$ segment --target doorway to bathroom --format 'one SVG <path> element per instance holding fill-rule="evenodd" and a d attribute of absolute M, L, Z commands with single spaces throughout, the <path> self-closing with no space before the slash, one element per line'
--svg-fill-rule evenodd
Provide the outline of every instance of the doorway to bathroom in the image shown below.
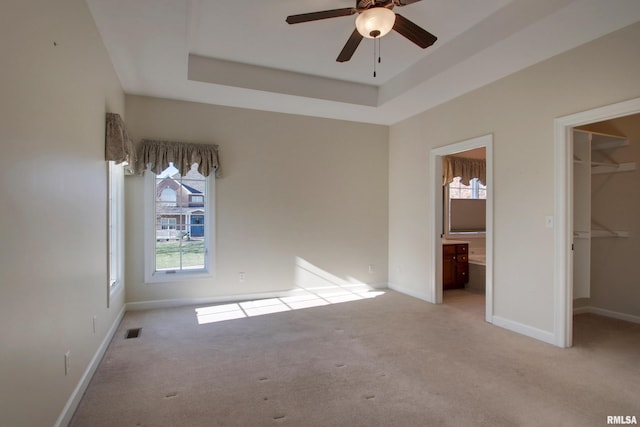
<path fill-rule="evenodd" d="M 433 149 L 430 154 L 431 188 L 431 201 L 434 208 L 431 226 L 433 239 L 432 264 L 432 293 L 435 303 L 444 303 L 457 306 L 464 310 L 478 312 L 488 322 L 492 322 L 493 304 L 493 277 L 492 273 L 493 221 L 492 196 L 493 190 L 492 135 L 487 135 Z"/>

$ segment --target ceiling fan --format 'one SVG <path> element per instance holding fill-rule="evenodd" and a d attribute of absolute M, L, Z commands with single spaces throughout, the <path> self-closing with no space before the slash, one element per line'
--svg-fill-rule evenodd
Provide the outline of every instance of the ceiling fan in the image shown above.
<path fill-rule="evenodd" d="M 394 7 L 402 7 L 422 0 L 356 0 L 356 6 L 351 8 L 343 8 L 288 16 L 285 21 L 290 24 L 294 24 L 357 14 L 356 27 L 336 59 L 339 63 L 349 61 L 364 37 L 375 39 L 379 38 L 394 30 L 423 49 L 430 47 L 438 38 L 401 15 L 392 11 Z"/>

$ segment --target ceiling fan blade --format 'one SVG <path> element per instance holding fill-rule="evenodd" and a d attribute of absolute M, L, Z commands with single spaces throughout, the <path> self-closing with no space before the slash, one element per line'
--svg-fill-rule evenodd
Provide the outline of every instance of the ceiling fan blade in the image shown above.
<path fill-rule="evenodd" d="M 400 7 L 415 3 L 420 1 L 422 0 L 396 0 L 396 6 L 400 6 Z"/>
<path fill-rule="evenodd" d="M 393 29 L 423 49 L 428 47 L 435 43 L 437 37 L 417 25 L 411 21 L 396 13 L 396 20 Z"/>
<path fill-rule="evenodd" d="M 288 16 L 285 21 L 290 24 L 294 24 L 307 22 L 325 19 L 352 15 L 356 13 L 356 8 L 343 8 L 341 9 L 337 9 L 315 12 L 301 14 Z"/>
<path fill-rule="evenodd" d="M 338 62 L 344 62 L 349 61 L 362 40 L 363 36 L 359 33 L 357 29 L 355 29 L 346 43 L 343 48 L 336 60 Z"/>

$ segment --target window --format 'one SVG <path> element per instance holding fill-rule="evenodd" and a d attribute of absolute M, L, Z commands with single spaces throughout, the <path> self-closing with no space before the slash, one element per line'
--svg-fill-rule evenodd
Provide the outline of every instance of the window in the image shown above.
<path fill-rule="evenodd" d="M 109 296 L 108 307 L 115 292 L 122 288 L 123 266 L 123 238 L 124 230 L 123 226 L 124 186 L 124 168 L 123 164 L 117 164 L 113 161 L 108 161 L 108 280 Z"/>
<path fill-rule="evenodd" d="M 448 203 L 445 204 L 446 208 L 445 222 L 448 233 L 484 233 L 486 230 L 486 199 L 487 191 L 486 186 L 479 182 L 477 178 L 471 179 L 469 185 L 461 184 L 461 177 L 455 177 L 452 182 L 448 185 L 445 197 L 448 197 Z"/>
<path fill-rule="evenodd" d="M 190 198 L 190 205 L 193 206 L 202 206 L 204 203 L 204 197 L 201 195 L 191 195 Z"/>
<path fill-rule="evenodd" d="M 455 177 L 453 181 L 449 185 L 449 199 L 486 199 L 486 186 L 480 183 L 478 179 L 474 178 L 470 180 L 470 185 L 465 185 L 461 183 L 461 177 Z"/>
<path fill-rule="evenodd" d="M 145 259 L 146 265 L 145 278 L 146 282 L 160 282 L 180 280 L 188 278 L 207 277 L 212 273 L 212 259 L 210 246 L 213 236 L 210 201 L 213 175 L 205 177 L 198 172 L 196 163 L 183 177 L 170 162 L 170 166 L 157 175 L 150 171 L 145 172 L 147 198 L 146 205 L 146 234 Z M 194 204 L 194 198 L 200 202 Z"/>
<path fill-rule="evenodd" d="M 174 189 L 170 188 L 165 188 L 161 190 L 160 197 L 160 201 L 169 203 L 170 204 L 175 204 L 175 203 L 177 199 L 176 191 Z"/>
<path fill-rule="evenodd" d="M 177 223 L 177 219 L 176 218 L 168 217 L 162 217 L 161 220 L 161 229 L 164 230 L 170 229 L 175 231 Z"/>

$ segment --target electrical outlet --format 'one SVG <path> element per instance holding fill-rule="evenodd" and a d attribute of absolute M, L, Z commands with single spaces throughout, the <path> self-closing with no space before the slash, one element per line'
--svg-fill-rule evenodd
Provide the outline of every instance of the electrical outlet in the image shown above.
<path fill-rule="evenodd" d="M 375 272 L 374 265 L 370 264 L 369 266 L 368 264 L 368 271 L 369 273 L 373 273 Z"/>
<path fill-rule="evenodd" d="M 70 350 L 69 350 L 65 353 L 64 357 L 65 363 L 65 375 L 68 375 L 70 372 Z"/>
<path fill-rule="evenodd" d="M 94 315 L 92 320 L 93 328 L 93 332 L 95 335 L 96 331 L 96 327 L 97 317 L 98 316 Z"/>
<path fill-rule="evenodd" d="M 245 280 L 245 273 L 243 272 L 239 272 L 239 280 L 240 282 L 244 282 Z"/>

